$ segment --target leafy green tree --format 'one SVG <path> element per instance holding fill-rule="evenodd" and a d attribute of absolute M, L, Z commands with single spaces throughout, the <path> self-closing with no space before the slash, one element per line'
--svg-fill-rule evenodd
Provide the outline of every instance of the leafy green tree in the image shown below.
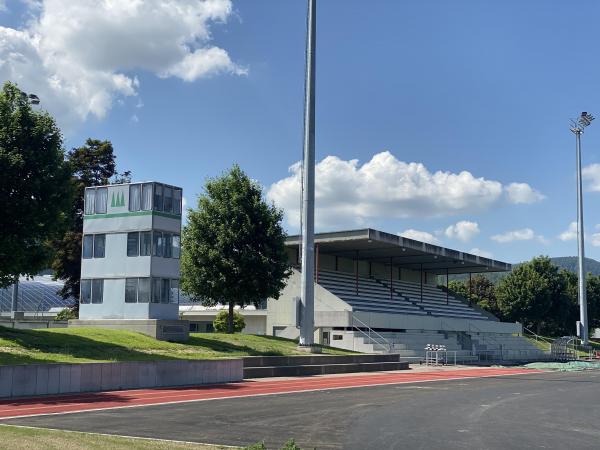
<path fill-rule="evenodd" d="M 477 274 L 472 277 L 470 281 L 467 281 L 467 290 L 470 294 L 470 298 L 480 307 L 500 318 L 502 318 L 502 313 L 498 305 L 496 294 L 496 288 L 493 282 L 483 275 Z"/>
<path fill-rule="evenodd" d="M 188 223 L 182 232 L 181 282 L 182 290 L 193 298 L 200 299 L 206 305 L 213 305 L 218 302 L 229 305 L 228 332 L 232 333 L 234 329 L 234 305 L 257 304 L 267 298 L 278 298 L 290 273 L 285 247 L 285 233 L 281 225 L 283 212 L 263 199 L 261 186 L 247 175 L 235 164 L 231 170 L 219 177 L 207 181 L 204 193 L 198 198 L 198 208 L 188 210 Z"/>
<path fill-rule="evenodd" d="M 52 243 L 55 250 L 52 265 L 55 278 L 64 280 L 64 286 L 59 293 L 64 298 L 73 297 L 78 300 L 79 296 L 81 265 L 81 243 L 83 230 L 84 200 L 84 192 L 86 187 L 108 184 L 111 180 L 115 182 L 130 182 L 130 172 L 118 173 L 116 169 L 116 159 L 111 141 L 105 140 L 99 140 L 89 138 L 83 146 L 75 148 L 68 152 L 67 161 L 71 174 L 71 188 L 73 192 L 73 198 L 70 208 L 70 219 L 68 231 Z M 73 306 L 77 309 L 78 303 Z"/>
<path fill-rule="evenodd" d="M 225 310 L 220 310 L 213 321 L 213 326 L 215 331 L 224 333 L 228 331 L 229 320 L 229 313 Z M 234 321 L 233 332 L 236 333 L 241 332 L 245 327 L 245 320 L 242 314 L 234 310 Z"/>
<path fill-rule="evenodd" d="M 600 276 L 596 276 L 588 273 L 586 285 L 587 287 L 588 320 L 591 336 L 591 330 L 595 328 L 600 328 Z M 575 303 L 577 311 L 577 318 L 579 309 L 577 301 L 576 290 L 575 293 Z"/>
<path fill-rule="evenodd" d="M 570 299 L 568 293 L 568 278 L 565 271 L 561 270 L 547 257 L 541 256 L 533 259 L 516 267 L 511 273 L 500 281 L 496 289 L 498 307 L 504 319 L 518 321 L 528 328 L 532 329 L 539 333 L 555 334 L 564 331 L 567 323 L 563 318 L 569 311 Z"/>
<path fill-rule="evenodd" d="M 33 275 L 46 267 L 52 251 L 48 241 L 63 233 L 70 202 L 69 171 L 64 159 L 61 133 L 52 117 L 46 112 L 34 111 L 17 86 L 11 83 L 5 83 L 0 94 L 0 287 L 5 287 L 15 282 L 20 274 Z"/>

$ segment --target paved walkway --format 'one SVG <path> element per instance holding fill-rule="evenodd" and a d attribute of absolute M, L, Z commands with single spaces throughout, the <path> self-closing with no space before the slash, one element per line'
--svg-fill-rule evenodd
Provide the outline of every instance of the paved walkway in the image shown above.
<path fill-rule="evenodd" d="M 433 368 L 419 368 L 408 371 L 402 371 L 287 378 L 272 378 L 248 380 L 237 383 L 193 387 L 114 391 L 82 394 L 15 399 L 0 401 L 0 419 L 115 409 L 202 401 L 218 399 L 248 397 L 314 391 L 411 383 L 493 377 L 534 373 L 539 371 L 517 368 L 446 368 L 441 369 Z"/>

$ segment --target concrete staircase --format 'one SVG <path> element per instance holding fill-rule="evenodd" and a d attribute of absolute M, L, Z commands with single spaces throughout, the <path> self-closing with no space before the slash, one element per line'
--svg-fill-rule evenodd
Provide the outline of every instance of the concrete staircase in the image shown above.
<path fill-rule="evenodd" d="M 472 333 L 470 335 L 473 345 L 474 352 L 480 355 L 480 360 L 504 360 L 523 361 L 548 359 L 549 355 L 545 353 L 533 344 L 525 337 L 513 335 L 485 333 Z"/>
<path fill-rule="evenodd" d="M 386 354 L 327 355 L 271 356 L 244 357 L 244 378 L 299 376 L 345 373 L 383 371 L 402 370 L 408 370 L 408 362 L 400 361 L 399 354 Z"/>
<path fill-rule="evenodd" d="M 425 347 L 430 344 L 435 345 L 444 345 L 449 352 L 455 352 L 457 363 L 463 363 L 477 361 L 477 356 L 473 356 L 472 352 L 472 348 L 470 340 L 465 340 L 461 334 L 452 332 L 408 330 L 405 332 L 380 332 L 379 336 L 368 338 L 360 334 L 355 335 L 360 342 L 356 345 L 356 350 L 377 353 L 385 353 L 390 351 L 391 344 L 391 352 L 399 355 L 401 361 L 415 363 L 424 360 L 425 356 Z M 448 356 L 454 360 L 454 353 Z"/>

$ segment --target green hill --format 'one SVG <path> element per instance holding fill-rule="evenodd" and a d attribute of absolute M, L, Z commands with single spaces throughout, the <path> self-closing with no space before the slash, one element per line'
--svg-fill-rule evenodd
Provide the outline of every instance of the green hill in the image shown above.
<path fill-rule="evenodd" d="M 570 256 L 568 257 L 554 257 L 550 259 L 555 265 L 561 268 L 574 273 L 577 273 L 578 269 L 577 270 L 578 258 L 575 256 Z M 600 275 L 600 262 L 591 258 L 585 258 L 585 265 L 586 271 L 591 273 L 594 275 Z M 497 272 L 493 273 L 487 273 L 481 274 L 494 283 L 496 283 L 501 279 L 507 275 L 507 272 Z M 450 280 L 454 280 L 465 281 L 469 278 L 468 274 L 462 274 L 458 275 L 454 275 L 450 276 Z M 439 284 L 445 284 L 445 279 L 440 279 Z M 517 264 L 513 264 L 513 268 L 517 267 L 519 263 Z"/>
<path fill-rule="evenodd" d="M 568 257 L 559 257 L 551 258 L 552 262 L 556 265 L 564 269 L 572 272 L 577 273 L 578 259 L 576 256 L 572 256 Z M 586 271 L 591 273 L 594 275 L 600 275 L 600 262 L 596 260 L 589 258 L 585 258 L 585 267 Z"/>

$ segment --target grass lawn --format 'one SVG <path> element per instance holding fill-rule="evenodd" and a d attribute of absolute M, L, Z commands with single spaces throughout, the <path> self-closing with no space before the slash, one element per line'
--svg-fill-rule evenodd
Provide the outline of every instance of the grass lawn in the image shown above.
<path fill-rule="evenodd" d="M 35 449 L 56 450 L 104 449 L 119 450 L 177 450 L 181 449 L 200 450 L 216 450 L 225 449 L 225 447 L 197 444 L 191 444 L 143 439 L 136 439 L 117 437 L 88 433 L 59 431 L 34 428 L 0 425 L 0 438 L 2 448 L 17 450 L 31 450 Z"/>
<path fill-rule="evenodd" d="M 238 334 L 204 333 L 190 334 L 190 339 L 185 343 L 173 343 L 156 340 L 140 333 L 96 328 L 67 328 L 24 330 L 0 327 L 0 365 L 61 362 L 70 363 L 125 361 L 141 361 L 165 359 L 209 359 L 244 356 L 273 355 L 286 355 L 303 354 L 296 350 L 297 343 L 292 340 L 275 337 Z M 323 348 L 323 354 L 344 354 L 353 353 L 330 348 Z"/>

